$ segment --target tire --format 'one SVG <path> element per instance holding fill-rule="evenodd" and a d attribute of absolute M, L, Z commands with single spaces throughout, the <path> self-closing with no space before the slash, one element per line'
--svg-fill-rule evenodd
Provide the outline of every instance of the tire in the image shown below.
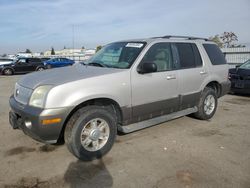
<path fill-rule="evenodd" d="M 203 120 L 207 120 L 211 118 L 212 118 L 216 111 L 217 107 L 217 96 L 214 90 L 215 89 L 209 88 L 211 87 L 207 87 L 203 90 L 198 106 L 198 111 L 192 115 L 198 119 Z M 210 105 L 205 105 L 208 104 L 209 104 L 210 102 Z"/>
<path fill-rule="evenodd" d="M 75 112 L 69 120 L 66 126 L 64 134 L 64 139 L 67 146 L 70 152 L 79 159 L 85 161 L 89 161 L 100 158 L 104 155 L 109 152 L 113 145 L 117 134 L 117 122 L 114 114 L 110 112 L 107 108 L 93 105 L 94 106 L 87 106 L 82 108 Z M 107 127 L 100 132 L 100 125 Z M 99 128 L 93 128 L 95 124 Z M 105 134 L 102 131 L 105 129 Z M 109 135 L 107 136 L 100 136 L 102 135 Z M 98 132 L 99 134 L 100 137 L 98 137 Z M 100 147 L 98 149 L 97 145 Z"/>
<path fill-rule="evenodd" d="M 14 73 L 12 69 L 8 68 L 7 68 L 3 70 L 3 74 L 6 75 L 13 75 L 13 73 Z"/>
<path fill-rule="evenodd" d="M 42 71 L 46 69 L 42 67 L 39 67 L 35 70 L 38 71 Z"/>

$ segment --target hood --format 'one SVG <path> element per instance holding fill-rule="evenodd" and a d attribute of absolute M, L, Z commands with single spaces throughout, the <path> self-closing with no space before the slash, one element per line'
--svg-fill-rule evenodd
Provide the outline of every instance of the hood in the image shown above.
<path fill-rule="evenodd" d="M 21 78 L 18 82 L 18 84 L 31 89 L 35 89 L 37 86 L 42 85 L 55 85 L 53 86 L 59 85 L 70 82 L 82 79 L 85 79 L 93 77 L 102 76 L 102 75 L 115 73 L 124 71 L 127 69 L 121 69 L 107 68 L 90 66 L 86 66 L 81 64 L 60 68 L 56 68 L 28 74 L 22 77 Z"/>
<path fill-rule="evenodd" d="M 229 72 L 232 74 L 237 74 L 243 76 L 249 76 L 250 74 L 250 69 L 239 68 L 235 68 L 233 69 L 229 69 Z"/>
<path fill-rule="evenodd" d="M 1 67 L 1 65 L 6 66 L 11 66 L 15 64 L 12 62 L 1 62 L 0 65 Z"/>

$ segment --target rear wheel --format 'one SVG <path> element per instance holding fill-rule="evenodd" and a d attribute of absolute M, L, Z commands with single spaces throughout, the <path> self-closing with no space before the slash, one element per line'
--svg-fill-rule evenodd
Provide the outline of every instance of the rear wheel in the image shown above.
<path fill-rule="evenodd" d="M 70 152 L 80 159 L 85 161 L 91 160 L 102 157 L 104 155 L 112 148 L 117 132 L 116 119 L 110 111 L 104 107 L 98 106 L 87 106 L 75 112 L 67 124 L 65 130 L 64 138 L 68 148 Z"/>
<path fill-rule="evenodd" d="M 198 111 L 195 113 L 194 114 L 195 117 L 202 120 L 206 120 L 212 118 L 216 111 L 217 107 L 217 97 L 216 93 L 213 88 L 207 87 L 203 90 L 203 92 L 198 105 Z"/>
<path fill-rule="evenodd" d="M 35 70 L 38 71 L 43 71 L 45 69 L 43 67 L 39 67 Z"/>
<path fill-rule="evenodd" d="M 9 68 L 7 68 L 3 70 L 3 74 L 6 75 L 13 75 L 13 70 Z"/>

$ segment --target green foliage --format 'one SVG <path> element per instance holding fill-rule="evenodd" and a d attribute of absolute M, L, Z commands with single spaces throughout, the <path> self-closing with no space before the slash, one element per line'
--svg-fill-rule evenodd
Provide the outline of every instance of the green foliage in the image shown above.
<path fill-rule="evenodd" d="M 32 53 L 30 49 L 26 49 L 25 53 Z"/>
<path fill-rule="evenodd" d="M 233 47 L 234 44 L 232 44 L 236 41 L 238 41 L 238 39 L 237 35 L 233 32 L 224 32 L 220 38 L 222 39 L 224 46 L 225 47 L 229 48 Z"/>
<path fill-rule="evenodd" d="M 237 41 L 238 41 L 238 36 L 233 32 L 224 32 L 220 35 L 218 35 L 218 34 L 214 36 L 208 38 L 217 44 L 220 48 L 232 48 L 241 47 L 245 47 L 245 45 L 237 44 L 234 43 Z"/>
<path fill-rule="evenodd" d="M 212 40 L 214 42 L 221 48 L 223 47 L 223 44 L 221 40 L 219 35 L 218 34 L 212 37 L 209 37 L 209 40 Z"/>
<path fill-rule="evenodd" d="M 55 52 L 53 46 L 51 49 L 51 55 L 55 55 Z"/>
<path fill-rule="evenodd" d="M 96 52 L 97 52 L 103 47 L 100 45 L 96 47 Z"/>

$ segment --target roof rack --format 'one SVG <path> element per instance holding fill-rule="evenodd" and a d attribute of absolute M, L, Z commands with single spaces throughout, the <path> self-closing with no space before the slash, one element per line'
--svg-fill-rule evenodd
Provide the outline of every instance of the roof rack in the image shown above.
<path fill-rule="evenodd" d="M 169 35 L 165 35 L 167 36 L 157 37 L 153 37 L 156 38 L 168 38 L 166 39 L 173 38 L 181 38 L 189 40 L 202 40 L 209 41 L 209 39 L 205 38 L 198 37 L 188 36 L 181 36 Z"/>

